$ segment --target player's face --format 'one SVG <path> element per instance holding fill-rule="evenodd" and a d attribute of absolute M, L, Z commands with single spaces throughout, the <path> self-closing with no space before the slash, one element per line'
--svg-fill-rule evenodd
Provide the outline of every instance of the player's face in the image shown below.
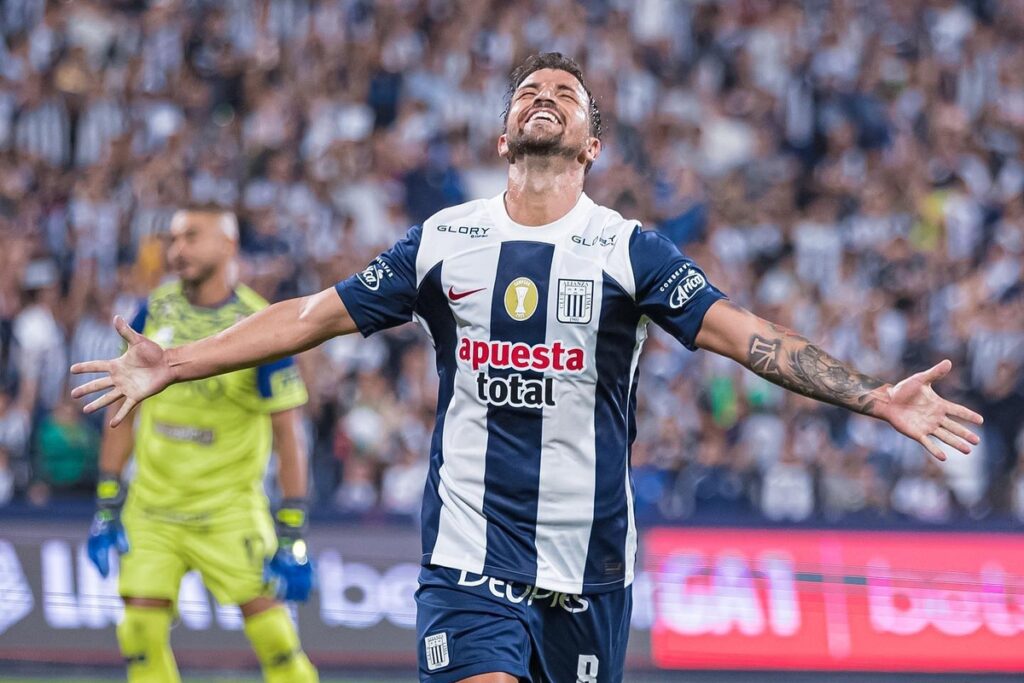
<path fill-rule="evenodd" d="M 582 84 L 570 73 L 557 69 L 542 69 L 532 73 L 522 82 L 513 95 L 505 133 L 499 140 L 499 153 L 513 161 L 520 156 L 558 156 L 568 158 L 579 158 L 583 164 L 596 158 L 600 143 L 590 135 L 590 101 Z"/>
<path fill-rule="evenodd" d="M 168 258 L 171 268 L 185 284 L 196 285 L 203 283 L 229 262 L 234 253 L 234 241 L 227 236 L 222 225 L 223 215 L 212 212 L 193 212 L 179 211 L 173 217 L 170 229 L 170 246 L 168 252 Z"/>

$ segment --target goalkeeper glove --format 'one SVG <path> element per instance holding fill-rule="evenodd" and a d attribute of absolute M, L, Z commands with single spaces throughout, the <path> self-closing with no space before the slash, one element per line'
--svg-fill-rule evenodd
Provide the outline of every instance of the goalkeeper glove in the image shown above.
<path fill-rule="evenodd" d="M 126 535 L 120 519 L 121 511 L 125 498 L 125 488 L 116 476 L 106 474 L 100 476 L 96 492 L 97 509 L 92 522 L 87 544 L 87 554 L 102 577 L 107 578 L 110 569 L 109 554 L 112 547 L 120 554 L 126 553 L 129 547 Z"/>
<path fill-rule="evenodd" d="M 268 582 L 272 587 L 275 595 L 279 600 L 305 602 L 308 598 L 314 583 L 313 568 L 304 538 L 307 524 L 307 512 L 305 502 L 299 499 L 285 499 L 275 516 L 275 523 L 278 539 L 278 549 L 267 566 L 266 571 Z"/>

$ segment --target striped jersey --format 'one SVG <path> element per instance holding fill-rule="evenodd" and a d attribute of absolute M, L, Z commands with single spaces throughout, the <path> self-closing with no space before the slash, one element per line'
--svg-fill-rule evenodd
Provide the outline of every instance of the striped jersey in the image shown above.
<path fill-rule="evenodd" d="M 415 319 L 426 329 L 434 344 L 440 387 L 422 514 L 423 562 L 574 594 L 600 592 L 628 586 L 633 578 L 637 539 L 628 462 L 633 437 L 638 358 L 651 319 L 692 350 L 706 310 L 724 295 L 669 241 L 583 196 L 565 216 L 546 226 L 526 227 L 510 220 L 502 196 L 462 204 L 437 213 L 365 268 L 335 287 L 363 336 Z"/>

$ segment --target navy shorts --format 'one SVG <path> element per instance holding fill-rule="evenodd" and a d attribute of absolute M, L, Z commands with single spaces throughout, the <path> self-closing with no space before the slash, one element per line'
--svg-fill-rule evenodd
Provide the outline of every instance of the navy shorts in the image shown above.
<path fill-rule="evenodd" d="M 620 683 L 622 678 L 632 605 L 632 587 L 586 596 L 572 595 L 441 567 L 422 567 L 416 597 L 419 676 L 423 683 L 451 683 L 482 673 L 505 672 L 529 683 Z"/>

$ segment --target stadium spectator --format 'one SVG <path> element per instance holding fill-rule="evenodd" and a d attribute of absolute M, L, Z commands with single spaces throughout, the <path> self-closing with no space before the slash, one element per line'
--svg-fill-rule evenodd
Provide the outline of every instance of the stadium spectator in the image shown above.
<path fill-rule="evenodd" d="M 13 496 L 15 488 L 15 474 L 13 469 L 9 452 L 4 447 L 0 446 L 0 508 L 6 506 L 11 500 Z"/>
<path fill-rule="evenodd" d="M 59 275 L 56 264 L 51 260 L 38 259 L 28 263 L 22 276 L 22 285 L 26 304 L 13 321 L 13 334 L 20 350 L 19 374 L 21 379 L 22 404 L 34 410 L 48 411 L 54 408 L 61 399 L 65 385 L 66 375 L 59 366 L 67 361 L 65 333 L 56 318 L 59 301 Z"/>
<path fill-rule="evenodd" d="M 364 458 L 356 457 L 348 462 L 345 469 L 343 480 L 336 493 L 334 503 L 338 510 L 348 513 L 366 513 L 372 511 L 378 503 L 378 496 L 373 465 Z"/>
<path fill-rule="evenodd" d="M 935 524 L 948 522 L 953 514 L 955 500 L 941 469 L 931 463 L 925 463 L 918 472 L 907 472 L 897 482 L 892 493 L 892 507 L 895 511 L 912 519 Z"/>
<path fill-rule="evenodd" d="M 23 407 L 17 404 L 13 396 L 0 388 L 0 444 L 10 458 L 21 459 L 26 457 L 30 431 L 30 417 Z"/>
<path fill-rule="evenodd" d="M 35 478 L 30 495 L 34 503 L 41 504 L 47 501 L 52 490 L 77 488 L 84 490 L 91 489 L 96 477 L 99 448 L 99 432 L 82 416 L 79 404 L 65 397 L 40 423 L 36 432 L 34 451 Z"/>
<path fill-rule="evenodd" d="M 382 475 L 381 498 L 382 507 L 386 512 L 407 517 L 415 517 L 419 515 L 421 498 L 428 468 L 422 456 L 414 448 L 404 448 L 396 461 L 387 467 Z"/>
<path fill-rule="evenodd" d="M 1017 441 L 1017 461 L 1018 463 L 1010 480 L 1011 484 L 1010 499 L 1010 508 L 1015 519 L 1020 523 L 1024 523 L 1024 429 L 1022 429 L 1021 434 Z"/>
<path fill-rule="evenodd" d="M 762 475 L 760 497 L 760 510 L 767 519 L 774 521 L 786 521 L 799 522 L 807 520 L 815 509 L 814 478 L 807 464 L 798 456 L 791 442 L 783 451 L 780 458 L 770 466 Z"/>

